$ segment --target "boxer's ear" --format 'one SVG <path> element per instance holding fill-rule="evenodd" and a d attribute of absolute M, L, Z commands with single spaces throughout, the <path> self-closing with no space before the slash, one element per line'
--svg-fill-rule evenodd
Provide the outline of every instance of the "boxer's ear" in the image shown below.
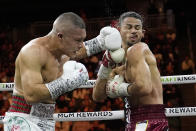
<path fill-rule="evenodd" d="M 142 37 L 143 39 L 146 31 L 146 30 L 143 29 L 142 32 Z"/>
<path fill-rule="evenodd" d="M 63 34 L 62 33 L 58 33 L 57 35 L 61 40 L 63 36 Z"/>

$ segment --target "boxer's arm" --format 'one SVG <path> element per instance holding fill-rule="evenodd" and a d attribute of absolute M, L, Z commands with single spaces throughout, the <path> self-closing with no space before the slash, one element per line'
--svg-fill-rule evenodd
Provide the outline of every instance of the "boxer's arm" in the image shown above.
<path fill-rule="evenodd" d="M 41 59 L 39 53 L 40 55 L 40 50 L 41 49 L 32 47 L 30 50 L 25 50 L 21 51 L 20 58 L 20 66 L 21 84 L 23 89 L 24 97 L 27 102 L 28 103 L 32 104 L 33 103 L 44 102 L 52 99 L 49 92 L 45 85 L 43 83 L 43 79 L 41 73 L 41 68 L 42 68 L 44 63 Z"/>
<path fill-rule="evenodd" d="M 128 88 L 128 92 L 130 96 L 133 94 L 135 94 L 141 96 L 146 95 L 150 93 L 151 93 L 152 89 L 151 77 L 151 73 L 149 67 L 149 66 L 146 61 L 147 56 L 148 57 L 153 57 L 150 55 L 152 55 L 149 49 L 150 48 L 144 48 L 146 49 L 141 48 L 143 49 L 139 49 L 135 52 L 134 53 L 129 50 L 127 52 L 127 59 L 126 66 L 127 66 L 126 73 L 126 78 L 130 80 L 133 78 L 134 78 L 134 84 L 130 84 Z M 127 72 L 129 70 L 131 70 L 131 74 L 130 72 Z M 132 54 L 137 53 L 134 55 Z M 135 57 L 136 56 L 138 57 Z M 129 69 L 130 68 L 132 69 Z"/>
<path fill-rule="evenodd" d="M 105 46 L 107 50 L 105 52 L 102 59 L 102 63 L 98 72 L 98 77 L 96 81 L 96 84 L 93 89 L 93 94 L 92 96 L 94 101 L 101 101 L 105 99 L 106 97 L 106 84 L 110 74 L 112 70 L 116 65 L 117 63 L 121 63 L 123 61 L 125 53 L 124 49 L 122 48 L 121 47 L 122 40 L 120 34 L 116 29 L 112 29 L 109 27 L 110 28 L 106 28 L 102 29 L 100 34 L 110 34 L 106 36 L 104 40 L 103 38 L 102 41 L 105 41 Z M 94 50 L 90 50 L 89 53 L 94 53 Z M 115 30 L 114 33 L 110 33 L 113 32 L 110 30 Z M 110 31 L 107 30 L 109 29 Z M 96 50 L 95 51 L 96 53 Z"/>
<path fill-rule="evenodd" d="M 122 66 L 119 66 L 113 69 L 111 73 L 110 74 L 110 79 L 112 79 L 116 76 L 114 75 L 119 75 L 124 76 L 125 74 L 125 65 L 120 65 Z"/>
<path fill-rule="evenodd" d="M 98 77 L 96 81 L 96 83 L 93 89 L 93 100 L 96 101 L 101 101 L 105 99 L 107 97 L 106 88 L 108 81 L 108 79 L 113 79 L 113 78 L 117 72 L 119 74 L 124 74 L 124 66 L 118 67 L 120 68 L 114 68 L 113 70 L 113 65 L 114 67 L 115 63 L 121 63 L 123 61 L 125 52 L 124 51 L 122 48 L 112 52 L 111 51 L 108 55 L 108 51 L 106 51 L 103 57 L 102 62 L 102 63 L 98 72 Z M 107 57 L 112 56 L 109 58 Z"/>
<path fill-rule="evenodd" d="M 84 42 L 83 47 L 78 51 L 77 52 L 75 56 L 74 60 L 79 60 L 96 54 L 107 49 L 113 51 L 119 49 L 121 46 L 121 44 L 115 44 L 119 42 L 121 43 L 122 39 L 121 40 L 120 32 L 115 28 L 107 26 L 108 27 L 103 27 L 100 31 L 99 35 L 96 37 L 92 39 L 85 41 Z M 112 41 L 114 42 L 106 42 L 111 39 L 112 38 L 113 38 Z"/>
<path fill-rule="evenodd" d="M 94 101 L 99 102 L 100 102 L 106 99 L 107 95 L 106 97 L 106 87 L 107 79 L 101 79 L 98 77 L 96 81 L 96 83 L 94 87 L 93 88 L 93 92 L 92 97 Z"/>
<path fill-rule="evenodd" d="M 106 92 L 107 91 L 106 87 L 108 82 L 108 80 L 114 79 L 114 76 L 122 73 L 123 71 L 124 73 L 124 66 L 120 66 L 122 67 L 117 67 L 113 69 L 109 75 L 109 78 L 108 79 L 104 78 L 106 79 L 102 79 L 99 77 L 97 78 L 96 83 L 93 89 L 93 100 L 98 102 L 103 100 L 106 99 L 107 95 L 108 96 Z"/>
<path fill-rule="evenodd" d="M 100 67 L 97 75 L 98 77 L 96 81 L 96 83 L 93 89 L 93 93 L 92 96 L 93 100 L 97 102 L 101 102 L 103 100 L 107 97 L 106 94 L 106 87 L 107 81 L 112 70 L 112 67 L 110 67 L 110 61 L 107 56 L 108 56 L 108 52 L 106 51 L 104 54 L 102 61 L 102 63 Z M 114 64 L 113 62 L 112 66 Z"/>

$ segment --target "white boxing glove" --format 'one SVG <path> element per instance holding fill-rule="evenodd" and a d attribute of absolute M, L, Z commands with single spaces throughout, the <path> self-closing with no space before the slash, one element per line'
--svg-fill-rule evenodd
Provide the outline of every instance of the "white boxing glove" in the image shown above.
<path fill-rule="evenodd" d="M 75 61 L 67 61 L 63 66 L 63 74 L 57 79 L 49 83 L 45 84 L 49 91 L 53 100 L 57 99 L 58 97 L 59 96 L 65 93 L 73 90 L 85 84 L 89 79 L 88 72 L 85 66 L 82 64 Z"/>
<path fill-rule="evenodd" d="M 115 30 L 117 31 L 114 31 L 110 34 L 106 35 L 105 40 L 105 46 L 107 50 L 106 51 L 103 56 L 102 61 L 102 63 L 98 72 L 98 77 L 101 79 L 106 79 L 108 78 L 110 73 L 112 70 L 116 65 L 117 64 L 122 62 L 124 58 L 125 52 L 123 48 L 121 48 L 121 46 L 122 40 L 119 32 L 116 28 Z M 105 28 L 103 28 L 103 32 L 104 30 L 104 29 L 108 29 L 107 28 L 106 26 Z M 101 33 L 103 34 L 105 33 Z"/>
<path fill-rule="evenodd" d="M 106 35 L 105 40 L 105 47 L 107 50 L 114 51 L 120 48 L 121 48 L 122 40 L 120 33 L 117 29 L 113 28 L 117 31 L 115 31 L 110 34 Z"/>
<path fill-rule="evenodd" d="M 89 56 L 90 56 L 100 52 L 107 49 L 110 50 L 116 50 L 120 48 L 121 46 L 122 38 L 121 40 L 120 32 L 115 28 L 108 26 L 107 27 L 103 27 L 100 31 L 100 34 L 96 37 L 90 40 L 84 42 L 88 57 Z M 111 40 L 111 38 L 113 38 L 112 41 Z M 106 42 L 109 40 L 110 42 Z"/>
<path fill-rule="evenodd" d="M 124 80 L 123 76 L 117 75 L 113 78 L 115 79 L 112 79 L 107 82 L 106 89 L 106 93 L 108 97 L 113 98 L 121 97 L 125 96 L 129 96 L 128 91 L 128 86 L 130 85 L 129 83 L 125 83 Z"/>
<path fill-rule="evenodd" d="M 106 52 L 104 54 L 102 59 L 102 63 L 98 72 L 98 77 L 101 79 L 106 79 L 108 78 L 110 73 L 112 70 L 112 69 L 116 67 L 116 64 L 118 64 L 122 62 L 124 58 L 125 54 L 125 52 L 123 48 L 119 48 L 119 49 L 114 51 L 110 51 L 106 50 Z"/>

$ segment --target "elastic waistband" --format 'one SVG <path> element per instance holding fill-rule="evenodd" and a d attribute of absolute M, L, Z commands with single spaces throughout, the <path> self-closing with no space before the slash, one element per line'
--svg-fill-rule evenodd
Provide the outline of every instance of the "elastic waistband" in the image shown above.
<path fill-rule="evenodd" d="M 12 103 L 8 111 L 9 112 L 15 112 L 29 114 L 31 116 L 47 119 L 51 119 L 53 118 L 53 114 L 55 110 L 55 104 L 51 104 L 37 103 L 32 105 L 28 104 L 27 103 L 24 98 L 23 96 L 13 95 L 12 98 Z"/>
<path fill-rule="evenodd" d="M 11 112 L 17 112 L 29 114 L 31 109 L 32 105 L 28 104 L 27 103 L 23 96 L 15 95 L 13 95 L 12 98 L 12 102 L 10 107 L 8 111 Z"/>
<path fill-rule="evenodd" d="M 29 114 L 17 112 L 7 112 L 6 111 L 5 116 L 3 120 L 4 121 L 6 121 L 6 117 L 9 117 L 7 118 L 17 116 L 19 117 L 22 117 L 29 120 L 36 119 L 40 120 L 41 119 L 35 116 L 33 116 Z M 46 119 L 42 118 L 41 120 L 45 120 L 49 121 L 53 120 L 56 121 L 53 119 Z M 8 120 L 9 120 L 9 119 L 8 118 Z"/>
<path fill-rule="evenodd" d="M 6 111 L 5 116 L 18 116 L 26 118 L 29 118 L 31 116 L 29 114 L 17 112 L 7 112 Z"/>
<path fill-rule="evenodd" d="M 135 121 L 134 120 L 138 121 L 139 120 L 160 119 L 164 119 L 166 118 L 165 113 L 165 105 L 161 104 L 157 104 L 153 105 L 144 105 L 135 107 L 131 107 L 129 108 L 130 110 L 129 109 L 130 113 L 130 120 L 131 120 Z M 127 111 L 129 110 L 127 109 L 126 109 Z"/>

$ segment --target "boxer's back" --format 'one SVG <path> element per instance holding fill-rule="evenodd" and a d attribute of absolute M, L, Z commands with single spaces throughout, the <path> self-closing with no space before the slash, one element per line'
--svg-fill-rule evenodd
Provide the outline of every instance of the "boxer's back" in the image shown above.
<path fill-rule="evenodd" d="M 129 98 L 131 99 L 129 100 L 130 104 L 135 105 L 155 104 L 163 104 L 162 87 L 161 81 L 160 78 L 160 74 L 157 67 L 156 60 L 154 56 L 146 44 L 140 42 L 140 43 L 134 45 L 127 50 L 126 72 L 125 75 L 127 81 L 130 82 L 136 82 L 136 83 L 141 86 L 137 88 L 140 90 Z"/>

